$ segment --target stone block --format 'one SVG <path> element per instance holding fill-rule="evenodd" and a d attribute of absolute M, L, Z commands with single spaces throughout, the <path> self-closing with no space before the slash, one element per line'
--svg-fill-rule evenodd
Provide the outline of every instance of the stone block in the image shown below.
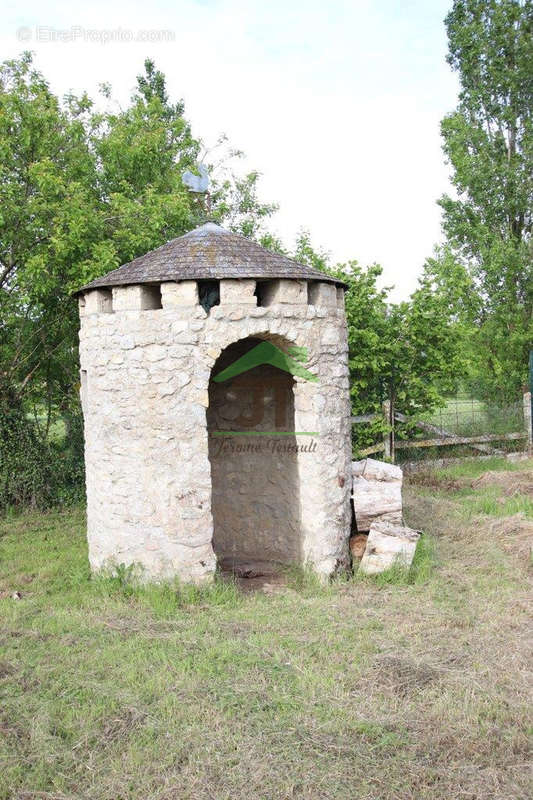
<path fill-rule="evenodd" d="M 350 550 L 352 557 L 352 559 L 360 561 L 362 558 L 366 549 L 368 536 L 365 534 L 356 534 L 350 538 Z"/>
<path fill-rule="evenodd" d="M 327 325 L 323 330 L 321 336 L 321 343 L 325 345 L 331 346 L 338 345 L 341 333 L 337 326 L 331 325 Z"/>
<path fill-rule="evenodd" d="M 370 458 L 365 458 L 363 460 L 352 462 L 352 474 L 356 477 L 364 477 L 368 480 L 391 482 L 398 482 L 401 486 L 403 479 L 402 469 L 397 465 Z"/>
<path fill-rule="evenodd" d="M 358 532 L 368 531 L 374 521 L 381 519 L 400 524 L 402 520 L 402 471 L 398 466 L 371 459 L 365 459 L 361 461 L 352 463 L 353 487 L 352 498 Z"/>
<path fill-rule="evenodd" d="M 112 293 L 110 289 L 94 289 L 79 297 L 79 302 L 80 316 L 83 316 L 95 313 L 110 313 L 113 311 L 112 298 Z"/>
<path fill-rule="evenodd" d="M 127 286 L 113 287 L 113 311 L 133 310 L 137 310 L 141 311 L 161 308 L 161 298 L 159 286 L 143 285 L 133 285 Z"/>
<path fill-rule="evenodd" d="M 310 283 L 308 288 L 309 296 L 309 304 L 315 306 L 337 307 L 337 290 L 335 284 L 319 281 L 315 283 Z"/>
<path fill-rule="evenodd" d="M 261 287 L 262 306 L 268 306 L 280 303 L 307 304 L 307 282 L 303 281 L 287 279 L 280 279 L 264 282 Z"/>
<path fill-rule="evenodd" d="M 163 308 L 170 308 L 180 306 L 193 306 L 198 305 L 198 286 L 196 281 L 182 281 L 180 282 L 166 282 L 161 284 L 161 299 Z"/>
<path fill-rule="evenodd" d="M 234 304 L 243 305 L 257 305 L 257 298 L 254 294 L 256 287 L 256 281 L 249 279 L 222 279 L 220 282 L 220 305 Z"/>

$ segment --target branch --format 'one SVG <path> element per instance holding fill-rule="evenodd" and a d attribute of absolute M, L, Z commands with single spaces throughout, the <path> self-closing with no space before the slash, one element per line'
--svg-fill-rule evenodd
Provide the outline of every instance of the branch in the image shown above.
<path fill-rule="evenodd" d="M 0 287 L 2 287 L 7 278 L 11 272 L 15 269 L 16 265 L 14 264 L 10 264 L 12 265 L 7 265 L 3 267 L 2 271 L 0 274 Z"/>

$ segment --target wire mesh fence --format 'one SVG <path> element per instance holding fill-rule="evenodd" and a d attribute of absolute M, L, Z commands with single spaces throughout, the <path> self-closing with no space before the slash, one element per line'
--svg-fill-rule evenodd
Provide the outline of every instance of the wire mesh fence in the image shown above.
<path fill-rule="evenodd" d="M 419 419 L 431 423 L 438 428 L 458 436 L 466 436 L 480 434 L 502 434 L 524 430 L 523 400 L 505 406 L 491 405 L 471 397 L 459 397 L 448 400 L 445 406 L 436 410 L 435 412 Z"/>
<path fill-rule="evenodd" d="M 408 418 L 406 423 L 395 425 L 395 440 L 396 460 L 400 462 L 463 456 L 499 454 L 523 449 L 527 441 L 525 430 L 524 407 L 522 399 L 518 402 L 502 406 L 484 402 L 472 397 L 463 396 L 449 399 L 445 405 L 431 414 Z M 480 439 L 473 442 L 457 441 L 462 439 Z M 431 441 L 435 441 L 435 445 L 431 447 Z M 482 437 L 488 438 L 483 442 Z M 425 446 L 418 446 L 423 442 Z M 407 446 L 401 447 L 404 442 Z"/>
<path fill-rule="evenodd" d="M 360 451 L 359 456 L 382 454 L 378 457 L 390 458 L 398 463 L 428 459 L 478 455 L 496 455 L 527 448 L 531 440 L 531 433 L 527 431 L 531 423 L 525 412 L 527 402 L 522 397 L 514 403 L 503 405 L 492 404 L 466 395 L 459 395 L 450 399 L 440 408 L 431 413 L 407 416 L 396 409 L 391 413 L 389 404 L 384 404 L 385 419 L 388 423 L 381 438 L 376 436 L 376 443 Z M 367 417 L 354 418 L 354 423 L 368 421 Z"/>

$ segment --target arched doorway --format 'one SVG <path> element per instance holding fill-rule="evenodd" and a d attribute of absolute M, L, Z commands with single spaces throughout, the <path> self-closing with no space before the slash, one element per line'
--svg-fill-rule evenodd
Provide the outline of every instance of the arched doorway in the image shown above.
<path fill-rule="evenodd" d="M 271 361 L 277 362 L 275 348 L 286 349 L 287 343 L 269 338 L 249 337 L 232 344 L 223 351 L 212 369 L 209 387 L 209 404 L 207 415 L 212 483 L 212 512 L 214 524 L 213 547 L 221 570 L 240 574 L 272 574 L 280 565 L 301 563 L 300 502 L 297 454 L 294 420 L 294 379 L 292 373 L 262 361 L 272 350 Z"/>

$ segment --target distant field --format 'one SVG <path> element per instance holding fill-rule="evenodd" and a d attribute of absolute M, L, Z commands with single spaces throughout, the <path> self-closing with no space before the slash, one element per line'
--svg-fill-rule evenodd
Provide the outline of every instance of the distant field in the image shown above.
<path fill-rule="evenodd" d="M 458 435 L 465 436 L 489 433 L 506 433 L 522 431 L 524 427 L 522 401 L 504 408 L 490 407 L 478 400 L 459 396 L 448 400 L 445 406 L 424 418 L 427 421 L 438 427 Z"/>
<path fill-rule="evenodd" d="M 60 443 L 65 438 L 66 430 L 64 421 L 60 418 L 56 418 L 51 423 L 48 430 L 48 440 Z M 28 418 L 36 421 L 43 433 L 43 437 L 46 431 L 47 421 L 45 412 L 35 415 L 29 413 Z"/>
<path fill-rule="evenodd" d="M 233 583 L 219 583 L 201 590 L 177 585 L 134 587 L 124 571 L 116 578 L 92 580 L 88 572 L 83 510 L 0 519 L 0 798 L 4 800 L 319 800 L 451 800 L 529 800 L 533 790 L 530 778 L 531 692 L 531 485 L 533 461 L 514 464 L 494 459 L 415 476 L 405 490 L 407 522 L 424 531 L 414 568 L 373 579 L 351 578 L 321 588 L 309 574 L 296 571 L 270 594 L 241 592 Z M 479 486 L 471 483 L 489 469 Z"/>

